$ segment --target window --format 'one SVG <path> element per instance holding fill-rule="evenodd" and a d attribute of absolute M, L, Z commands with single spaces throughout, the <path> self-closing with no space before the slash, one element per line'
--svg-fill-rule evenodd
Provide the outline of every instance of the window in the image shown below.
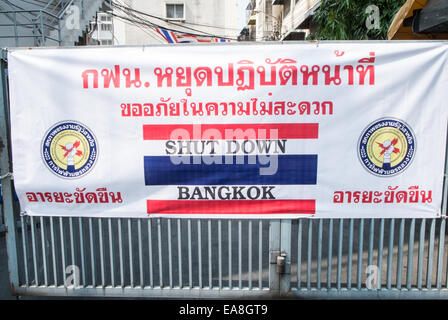
<path fill-rule="evenodd" d="M 173 19 L 184 20 L 184 4 L 168 4 L 167 2 L 166 7 L 166 17 L 169 19 Z"/>
<path fill-rule="evenodd" d="M 103 31 L 111 31 L 111 26 L 113 25 L 109 24 L 103 24 L 105 23 L 101 24 L 100 25 L 100 30 Z"/>
<path fill-rule="evenodd" d="M 111 45 L 113 44 L 111 39 L 107 39 L 105 40 L 101 40 L 100 43 L 102 45 Z"/>

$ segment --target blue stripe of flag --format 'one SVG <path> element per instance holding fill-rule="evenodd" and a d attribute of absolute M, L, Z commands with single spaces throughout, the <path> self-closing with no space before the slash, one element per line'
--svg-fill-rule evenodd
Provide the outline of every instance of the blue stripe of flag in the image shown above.
<path fill-rule="evenodd" d="M 279 185 L 285 185 L 296 184 L 307 185 L 316 184 L 317 180 L 317 155 L 277 155 L 278 164 L 277 171 L 271 175 L 260 175 L 260 168 L 266 168 L 270 164 L 261 164 L 257 160 L 255 164 L 248 164 L 248 156 L 244 156 L 244 164 L 236 164 L 236 156 L 233 156 L 233 164 L 208 164 L 201 161 L 200 164 L 195 164 L 193 157 L 202 158 L 199 156 L 192 156 L 190 159 L 190 164 L 175 164 L 169 156 L 144 156 L 145 185 L 270 185 L 274 184 Z M 273 156 L 270 161 L 274 161 Z"/>

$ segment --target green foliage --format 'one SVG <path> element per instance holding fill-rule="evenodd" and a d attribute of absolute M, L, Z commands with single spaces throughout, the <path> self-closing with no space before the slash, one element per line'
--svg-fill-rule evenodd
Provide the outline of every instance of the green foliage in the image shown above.
<path fill-rule="evenodd" d="M 317 30 L 309 35 L 308 40 L 382 40 L 387 38 L 387 31 L 395 15 L 406 0 L 322 0 L 320 6 L 313 16 L 313 20 L 317 25 Z M 370 5 L 376 5 L 379 9 L 379 29 L 373 28 L 369 30 L 366 26 L 366 21 L 373 12 L 366 12 L 366 8 Z"/>

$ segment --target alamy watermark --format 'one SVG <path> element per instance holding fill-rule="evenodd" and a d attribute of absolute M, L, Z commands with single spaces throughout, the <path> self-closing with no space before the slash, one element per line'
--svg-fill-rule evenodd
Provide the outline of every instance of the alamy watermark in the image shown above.
<path fill-rule="evenodd" d="M 365 24 L 368 30 L 375 29 L 380 29 L 380 12 L 378 6 L 374 5 L 370 5 L 366 7 L 365 12 L 368 16 L 365 22 Z"/>

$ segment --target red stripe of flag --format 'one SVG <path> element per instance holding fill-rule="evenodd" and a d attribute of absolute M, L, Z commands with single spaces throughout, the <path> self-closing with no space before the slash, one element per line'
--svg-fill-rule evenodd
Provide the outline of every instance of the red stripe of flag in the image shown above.
<path fill-rule="evenodd" d="M 318 139 L 318 123 L 280 123 L 276 124 L 204 124 L 200 125 L 186 124 L 164 125 L 143 125 L 143 140 L 170 140 L 174 130 L 180 130 L 177 132 L 183 132 L 191 138 L 185 140 L 201 140 L 206 130 L 214 130 L 207 133 L 219 132 L 221 139 L 226 139 L 226 130 L 239 130 L 256 133 L 254 139 L 260 138 L 259 135 L 259 130 L 266 130 L 266 138 L 272 138 L 269 130 L 278 130 L 278 137 L 274 137 L 277 139 Z M 236 136 L 236 139 L 246 139 L 247 137 L 243 136 L 241 138 Z M 172 137 L 178 140 L 178 135 Z M 206 135 L 209 137 L 212 135 L 208 134 Z M 230 137 L 230 139 L 234 139 L 234 137 Z"/>
<path fill-rule="evenodd" d="M 276 200 L 147 200 L 147 213 L 150 214 L 261 214 L 315 214 L 315 200 Z"/>

